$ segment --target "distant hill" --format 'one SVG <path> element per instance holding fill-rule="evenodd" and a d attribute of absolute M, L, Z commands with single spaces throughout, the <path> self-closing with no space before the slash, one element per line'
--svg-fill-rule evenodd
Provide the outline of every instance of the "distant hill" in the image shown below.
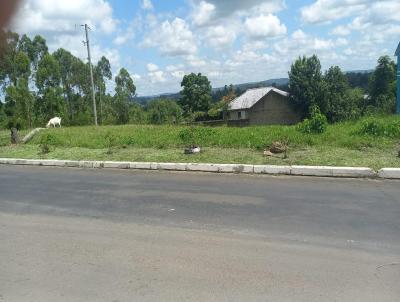
<path fill-rule="evenodd" d="M 287 78 L 279 78 L 275 79 L 271 79 L 263 81 L 238 84 L 232 86 L 236 93 L 238 95 L 244 92 L 249 89 L 263 87 L 273 86 L 281 89 L 287 91 L 288 87 L 289 79 Z M 346 72 L 349 82 L 350 86 L 354 88 L 357 87 L 364 89 L 368 88 L 368 79 L 373 70 L 355 70 Z M 180 93 L 179 92 L 175 93 L 167 93 L 158 95 L 148 96 L 143 96 L 135 97 L 135 101 L 139 103 L 144 105 L 150 101 L 157 98 L 164 98 L 173 100 L 177 101 L 180 97 Z M 220 87 L 214 88 L 212 90 L 213 101 L 219 101 L 224 94 L 225 87 Z"/>

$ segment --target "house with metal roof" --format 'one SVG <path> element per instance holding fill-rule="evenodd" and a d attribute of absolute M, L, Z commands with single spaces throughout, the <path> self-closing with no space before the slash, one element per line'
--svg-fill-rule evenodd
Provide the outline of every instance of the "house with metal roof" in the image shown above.
<path fill-rule="evenodd" d="M 264 87 L 262 88 L 250 89 L 232 101 L 228 107 L 227 116 L 228 124 L 232 126 L 263 125 L 271 125 L 275 124 L 282 125 L 290 125 L 295 124 L 301 121 L 301 114 L 297 112 L 290 102 L 288 93 L 274 87 Z"/>

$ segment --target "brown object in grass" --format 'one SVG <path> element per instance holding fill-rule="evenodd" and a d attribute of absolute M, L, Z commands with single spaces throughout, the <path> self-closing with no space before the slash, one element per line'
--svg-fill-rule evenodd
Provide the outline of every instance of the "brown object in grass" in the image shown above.
<path fill-rule="evenodd" d="M 287 146 L 284 144 L 280 142 L 273 142 L 269 148 L 269 151 L 274 154 L 283 153 L 287 150 Z"/>

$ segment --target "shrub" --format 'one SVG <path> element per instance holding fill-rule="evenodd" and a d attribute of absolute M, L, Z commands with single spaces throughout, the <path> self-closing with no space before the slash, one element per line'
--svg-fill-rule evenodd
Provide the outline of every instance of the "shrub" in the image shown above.
<path fill-rule="evenodd" d="M 188 146 L 201 144 L 206 144 L 209 139 L 211 135 L 215 134 L 216 130 L 212 128 L 191 126 L 181 130 L 179 133 L 179 137 L 184 144 Z"/>
<path fill-rule="evenodd" d="M 400 137 L 400 121 L 393 121 L 385 123 L 384 121 L 372 118 L 370 118 L 364 121 L 363 121 L 359 130 L 358 133 L 362 135 L 380 136 L 389 137 L 393 138 Z"/>
<path fill-rule="evenodd" d="M 194 145 L 196 144 L 195 129 L 196 128 L 192 126 L 187 128 L 182 129 L 179 133 L 179 137 L 182 142 L 187 146 Z"/>
<path fill-rule="evenodd" d="M 39 154 L 43 155 L 46 154 L 50 153 L 51 149 L 51 146 L 55 146 L 57 143 L 57 139 L 53 134 L 49 133 L 45 133 L 40 137 L 39 146 Z"/>
<path fill-rule="evenodd" d="M 324 133 L 327 127 L 327 120 L 326 116 L 321 113 L 318 107 L 316 107 L 312 109 L 312 110 L 310 119 L 306 119 L 302 122 L 299 124 L 297 129 L 301 132 L 309 134 L 317 134 Z"/>
<path fill-rule="evenodd" d="M 113 152 L 113 148 L 116 144 L 116 138 L 111 132 L 107 132 L 105 136 L 105 142 L 107 150 L 106 154 L 112 154 Z"/>

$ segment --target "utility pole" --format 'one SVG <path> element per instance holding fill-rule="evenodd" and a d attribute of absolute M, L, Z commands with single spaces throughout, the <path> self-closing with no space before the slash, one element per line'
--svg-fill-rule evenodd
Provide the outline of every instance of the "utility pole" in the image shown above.
<path fill-rule="evenodd" d="M 91 59 L 90 47 L 89 40 L 88 29 L 90 29 L 87 24 L 82 25 L 80 26 L 84 26 L 85 30 L 86 37 L 86 41 L 82 42 L 87 46 L 88 57 L 90 73 L 91 84 L 92 90 L 92 97 L 93 105 L 94 119 L 95 125 L 98 126 L 97 117 L 97 113 L 95 95 L 95 90 L 94 86 L 93 73 Z"/>

